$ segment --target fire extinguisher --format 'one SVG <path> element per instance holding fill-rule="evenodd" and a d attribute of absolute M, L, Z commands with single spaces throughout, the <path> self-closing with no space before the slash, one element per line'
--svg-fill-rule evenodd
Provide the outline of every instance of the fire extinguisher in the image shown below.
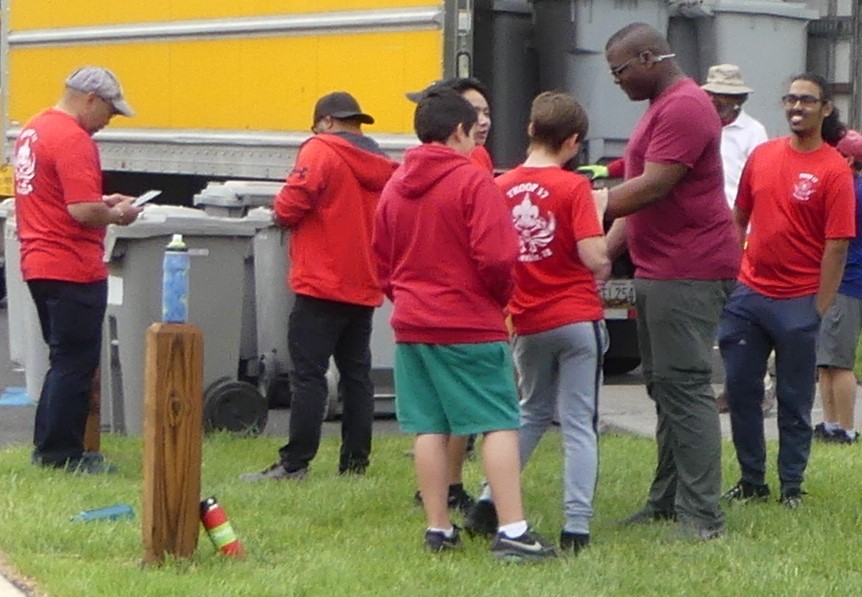
<path fill-rule="evenodd" d="M 244 551 L 242 545 L 237 537 L 223 508 L 217 501 L 214 495 L 203 500 L 200 505 L 200 511 L 201 521 L 209 537 L 217 550 L 226 556 L 238 558 L 244 557 Z"/>

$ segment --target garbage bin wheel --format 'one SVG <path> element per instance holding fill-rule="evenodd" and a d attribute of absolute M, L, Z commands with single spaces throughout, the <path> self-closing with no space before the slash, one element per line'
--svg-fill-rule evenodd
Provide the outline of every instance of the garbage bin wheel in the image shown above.
<path fill-rule="evenodd" d="M 265 393 L 268 406 L 271 409 L 282 409 L 289 408 L 292 400 L 292 393 L 290 385 L 290 378 L 288 374 L 284 373 L 276 376 L 266 384 Z"/>
<path fill-rule="evenodd" d="M 268 417 L 268 408 L 266 399 L 259 393 L 255 386 L 247 382 L 233 380 L 229 378 L 222 378 L 210 385 L 204 393 L 204 410 L 203 414 L 205 431 L 223 430 L 252 435 L 258 435 L 264 431 Z"/>

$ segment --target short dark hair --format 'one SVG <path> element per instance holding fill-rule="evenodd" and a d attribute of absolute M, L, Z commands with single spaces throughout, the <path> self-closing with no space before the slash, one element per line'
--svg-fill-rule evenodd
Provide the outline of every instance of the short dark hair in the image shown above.
<path fill-rule="evenodd" d="M 587 113 L 571 94 L 554 91 L 547 91 L 540 94 L 533 100 L 530 115 L 530 122 L 532 126 L 531 140 L 546 146 L 554 152 L 558 152 L 565 140 L 577 133 L 579 141 L 583 141 L 588 131 L 589 123 Z"/>
<path fill-rule="evenodd" d="M 461 94 L 469 90 L 474 90 L 483 96 L 486 101 L 490 104 L 490 95 L 486 86 L 477 79 L 473 77 L 465 77 L 461 78 L 455 78 L 445 81 L 444 84 L 449 86 L 458 93 Z"/>
<path fill-rule="evenodd" d="M 414 114 L 414 130 L 422 143 L 438 142 L 443 144 L 454 133 L 460 123 L 463 128 L 464 132 L 468 134 L 478 120 L 475 109 L 457 92 L 451 88 L 440 88 L 427 91 L 419 101 Z"/>
<path fill-rule="evenodd" d="M 833 109 L 829 116 L 825 118 L 821 126 L 821 138 L 829 145 L 835 146 L 846 133 L 847 129 L 847 125 L 840 120 L 840 114 L 838 108 L 833 105 Z M 834 86 L 828 82 L 826 78 L 816 73 L 810 72 L 806 72 L 791 77 L 790 83 L 801 80 L 812 83 L 818 86 L 821 92 L 820 99 L 824 102 L 833 102 L 834 94 Z"/>

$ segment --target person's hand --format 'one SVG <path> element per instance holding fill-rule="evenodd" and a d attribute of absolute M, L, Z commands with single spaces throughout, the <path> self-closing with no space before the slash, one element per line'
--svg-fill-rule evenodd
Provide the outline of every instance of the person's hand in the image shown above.
<path fill-rule="evenodd" d="M 133 201 L 134 197 L 118 193 L 103 196 L 103 201 L 109 208 L 114 207 L 123 201 L 128 200 Z"/>
<path fill-rule="evenodd" d="M 143 207 L 136 207 L 133 205 L 134 197 L 119 195 L 112 195 L 111 197 L 118 196 L 122 198 L 111 207 L 111 211 L 115 213 L 115 217 L 111 223 L 118 225 L 125 226 L 130 224 L 136 220 L 139 215 L 143 210 Z M 108 198 L 106 198 L 106 204 Z"/>
<path fill-rule="evenodd" d="M 586 176 L 591 180 L 602 178 L 609 178 L 609 170 L 607 166 L 598 164 L 589 164 L 578 167 L 576 171 Z"/>
<path fill-rule="evenodd" d="M 597 213 L 598 219 L 600 223 L 604 221 L 604 215 L 607 208 L 609 192 L 607 189 L 592 190 L 592 194 Z"/>

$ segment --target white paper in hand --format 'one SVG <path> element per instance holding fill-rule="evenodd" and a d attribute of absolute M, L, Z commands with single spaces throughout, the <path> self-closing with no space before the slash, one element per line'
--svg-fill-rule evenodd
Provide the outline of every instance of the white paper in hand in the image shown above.
<path fill-rule="evenodd" d="M 157 196 L 161 194 L 162 190 L 150 190 L 137 197 L 132 204 L 135 207 L 140 207 Z"/>

